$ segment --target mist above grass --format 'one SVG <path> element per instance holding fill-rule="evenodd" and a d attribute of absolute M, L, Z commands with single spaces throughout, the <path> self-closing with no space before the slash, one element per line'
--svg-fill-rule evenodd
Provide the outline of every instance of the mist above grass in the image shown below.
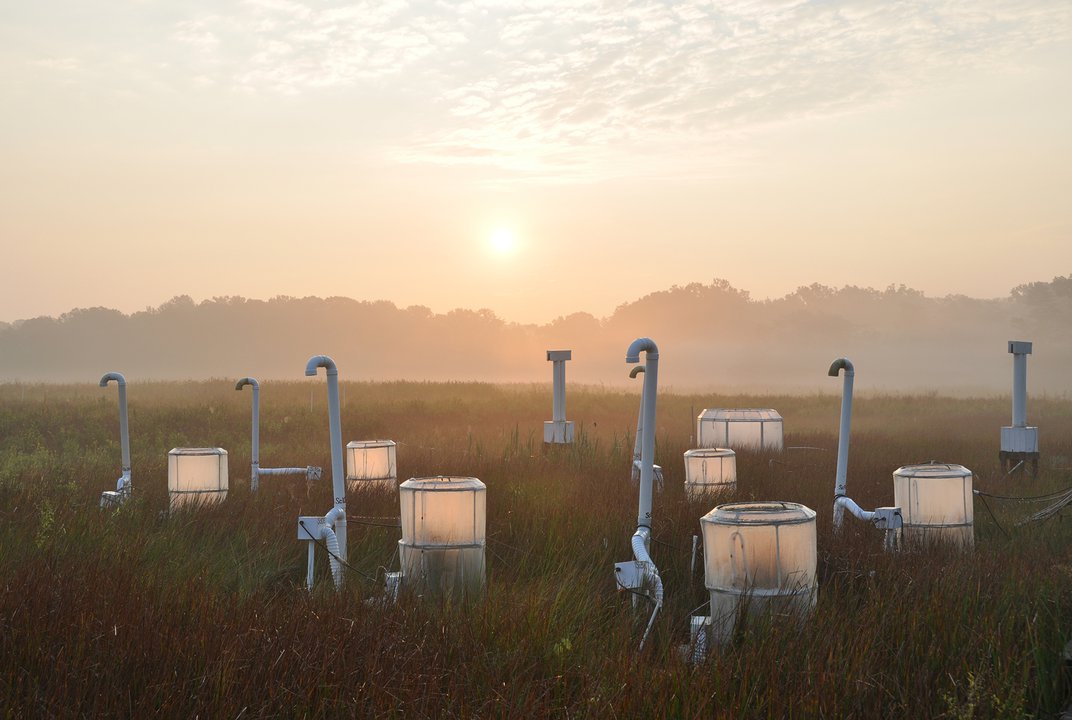
<path fill-rule="evenodd" d="M 929 297 L 903 286 L 878 290 L 849 286 L 837 289 L 813 284 L 775 300 L 756 300 L 722 280 L 672 288 L 623 304 L 605 319 L 579 312 L 539 326 L 505 322 L 489 310 L 458 309 L 438 314 L 423 306 L 400 308 L 387 301 L 360 301 L 348 298 L 278 297 L 266 301 L 229 297 L 199 302 L 182 295 L 156 308 L 128 315 L 104 308 L 77 309 L 58 318 L 43 317 L 0 326 L 0 380 L 37 382 L 92 381 L 108 370 L 123 371 L 130 380 L 257 376 L 261 379 L 299 379 L 309 355 L 325 353 L 337 360 L 344 379 L 521 382 L 548 382 L 551 376 L 545 349 L 573 349 L 573 359 L 567 366 L 567 381 L 617 387 L 628 383 L 622 360 L 625 347 L 636 336 L 651 336 L 662 349 L 661 384 L 682 389 L 809 392 L 827 388 L 825 369 L 836 356 L 848 356 L 856 363 L 861 391 L 931 391 L 964 395 L 1009 392 L 1012 365 L 1005 343 L 1012 338 L 1036 344 L 1029 365 L 1030 392 L 1068 393 L 1072 363 L 1072 280 L 1071 276 L 1016 287 L 1007 298 Z"/>

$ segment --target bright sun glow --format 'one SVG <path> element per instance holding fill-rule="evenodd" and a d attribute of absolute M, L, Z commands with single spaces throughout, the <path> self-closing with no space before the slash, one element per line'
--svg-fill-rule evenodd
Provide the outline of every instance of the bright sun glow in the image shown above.
<path fill-rule="evenodd" d="M 517 250 L 517 239 L 514 233 L 510 229 L 504 228 L 498 228 L 492 232 L 489 237 L 488 244 L 492 252 L 499 256 L 506 256 L 511 255 Z"/>

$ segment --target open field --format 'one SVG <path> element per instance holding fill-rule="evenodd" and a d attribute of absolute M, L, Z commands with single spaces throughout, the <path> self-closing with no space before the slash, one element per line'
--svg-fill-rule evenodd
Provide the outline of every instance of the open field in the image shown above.
<path fill-rule="evenodd" d="M 1072 634 L 1072 523 L 1064 516 L 1016 529 L 1015 521 L 1038 507 L 989 501 L 996 518 L 976 499 L 975 550 L 969 554 L 883 554 L 880 535 L 847 517 L 847 536 L 835 543 L 830 527 L 839 396 L 659 396 L 656 461 L 664 467 L 667 489 L 655 497 L 653 554 L 666 586 L 667 603 L 642 654 L 636 648 L 649 611 L 633 612 L 628 596 L 615 590 L 611 564 L 629 558 L 638 497 L 629 472 L 638 394 L 571 386 L 567 416 L 578 423 L 579 441 L 568 448 L 543 448 L 542 424 L 551 414 L 551 387 L 405 383 L 344 383 L 343 440 L 387 438 L 397 440 L 399 478 L 452 473 L 479 477 L 488 487 L 488 587 L 483 600 L 469 607 L 367 604 L 380 585 L 351 572 L 345 592 L 335 595 L 321 554 L 316 591 L 304 591 L 305 546 L 294 538 L 297 515 L 325 513 L 332 505 L 325 391 L 319 383 L 265 383 L 262 388 L 261 461 L 266 466 L 320 464 L 326 477 L 310 487 L 296 478 L 264 478 L 258 496 L 248 494 L 249 395 L 233 391 L 233 381 L 129 384 L 134 499 L 115 513 L 96 509 L 101 490 L 114 489 L 119 457 L 115 387 L 0 385 L 0 702 L 7 717 L 434 717 L 907 717 L 1055 717 L 1072 694 L 1061 653 Z M 803 627 L 752 628 L 736 644 L 696 667 L 682 662 L 675 648 L 687 639 L 689 615 L 706 601 L 701 566 L 689 577 L 691 539 L 712 503 L 685 500 L 681 456 L 691 445 L 695 414 L 705 407 L 776 407 L 785 418 L 786 445 L 824 448 L 738 456 L 738 498 L 800 501 L 818 512 L 819 594 L 815 612 Z M 972 468 L 976 488 L 1007 495 L 1033 495 L 1072 485 L 1072 400 L 1031 398 L 1028 418 L 1039 427 L 1043 454 L 1039 478 L 1000 478 L 997 433 L 1009 418 L 1008 398 L 956 400 L 933 396 L 861 396 L 856 398 L 849 468 L 849 493 L 864 507 L 893 504 L 892 471 L 901 465 L 935 459 Z M 230 450 L 231 495 L 218 507 L 166 517 L 166 452 L 174 446 L 216 446 Z M 350 562 L 371 578 L 393 568 L 397 528 L 350 523 Z M 398 516 L 397 495 L 350 495 L 350 515 Z"/>

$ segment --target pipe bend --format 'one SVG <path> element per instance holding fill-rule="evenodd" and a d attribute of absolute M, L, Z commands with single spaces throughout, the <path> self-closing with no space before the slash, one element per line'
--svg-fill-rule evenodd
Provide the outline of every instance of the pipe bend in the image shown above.
<path fill-rule="evenodd" d="M 326 374 L 330 376 L 339 374 L 335 362 L 329 356 L 323 355 L 318 355 L 310 358 L 307 364 L 305 371 L 305 376 L 315 376 L 317 373 L 317 368 L 322 367 L 326 368 Z"/>
<path fill-rule="evenodd" d="M 653 360 L 657 360 L 659 356 L 657 344 L 651 339 L 645 337 L 643 338 L 638 338 L 631 343 L 627 349 L 626 358 L 626 363 L 635 363 L 639 362 L 639 356 L 641 352 L 646 352 L 647 358 Z"/>
<path fill-rule="evenodd" d="M 245 377 L 239 380 L 238 380 L 235 386 L 235 390 L 240 390 L 247 385 L 251 386 L 255 389 L 259 388 L 259 383 L 255 378 L 249 377 Z"/>
<path fill-rule="evenodd" d="M 829 368 L 828 375 L 834 377 L 838 375 L 840 370 L 844 369 L 847 375 L 850 374 L 854 374 L 854 367 L 851 361 L 843 357 L 834 361 Z"/>
<path fill-rule="evenodd" d="M 874 511 L 867 511 L 860 507 L 856 502 L 844 495 L 839 495 L 835 497 L 834 508 L 840 507 L 848 510 L 855 517 L 863 521 L 872 521 L 875 515 Z"/>
<path fill-rule="evenodd" d="M 632 379 L 636 378 L 640 374 L 645 372 L 646 368 L 642 365 L 637 365 L 639 366 L 633 368 L 628 376 Z"/>
<path fill-rule="evenodd" d="M 103 375 L 99 383 L 100 387 L 107 387 L 108 383 L 113 380 L 116 381 L 119 386 L 125 386 L 126 382 L 123 374 L 116 372 L 109 372 Z"/>

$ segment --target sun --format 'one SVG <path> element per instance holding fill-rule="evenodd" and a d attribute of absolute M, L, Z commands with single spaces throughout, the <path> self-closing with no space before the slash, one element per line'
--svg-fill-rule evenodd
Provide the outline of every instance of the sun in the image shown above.
<path fill-rule="evenodd" d="M 488 237 L 488 246 L 491 252 L 497 256 L 504 257 L 512 255 L 516 252 L 518 245 L 516 234 L 511 230 L 505 227 L 501 227 L 494 230 Z"/>

